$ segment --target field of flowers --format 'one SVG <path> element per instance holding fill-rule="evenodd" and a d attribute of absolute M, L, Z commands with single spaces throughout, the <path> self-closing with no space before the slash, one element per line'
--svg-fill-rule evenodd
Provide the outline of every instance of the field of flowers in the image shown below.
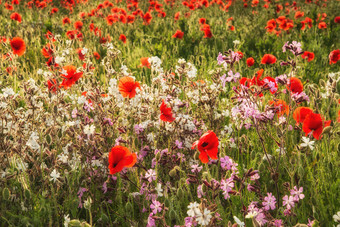
<path fill-rule="evenodd" d="M 177 0 L 0 0 L 0 226 L 234 226 L 340 226 L 340 0 Z"/>

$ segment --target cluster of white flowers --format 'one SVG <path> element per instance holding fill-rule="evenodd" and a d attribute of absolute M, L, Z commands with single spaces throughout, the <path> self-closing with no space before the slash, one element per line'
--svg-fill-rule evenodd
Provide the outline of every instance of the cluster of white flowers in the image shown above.
<path fill-rule="evenodd" d="M 191 63 L 190 62 L 186 62 L 186 60 L 181 58 L 181 59 L 178 60 L 178 64 L 180 65 L 176 65 L 175 70 L 176 73 L 178 74 L 182 74 L 186 73 L 186 74 L 189 79 L 193 79 L 196 78 L 197 74 L 197 70 L 195 66 Z"/>
<path fill-rule="evenodd" d="M 197 70 L 195 66 L 193 64 L 189 63 L 187 63 L 188 68 L 187 73 L 188 78 L 191 79 L 196 78 L 197 74 Z"/>
<path fill-rule="evenodd" d="M 14 96 L 16 94 L 12 88 L 6 87 L 7 88 L 3 88 L 2 91 L 3 93 L 0 95 L 5 98 L 6 98 L 10 96 Z"/>
<path fill-rule="evenodd" d="M 199 207 L 199 204 L 196 202 L 193 203 L 190 203 L 188 207 L 189 210 L 187 212 L 188 216 L 191 217 L 196 218 L 196 220 L 200 225 L 205 226 L 209 224 L 212 217 L 210 210 L 206 208 L 205 207 L 202 213 Z"/>
<path fill-rule="evenodd" d="M 86 125 L 84 128 L 84 133 L 88 136 L 89 136 L 95 133 L 95 125 Z"/>
<path fill-rule="evenodd" d="M 40 149 L 40 145 L 38 144 L 37 140 L 39 140 L 39 135 L 38 137 L 37 132 L 32 132 L 32 134 L 31 134 L 29 139 L 26 144 L 26 146 L 27 146 L 34 150 L 38 150 Z"/>
<path fill-rule="evenodd" d="M 196 130 L 196 127 L 192 120 L 192 117 L 190 115 L 178 114 L 177 118 L 175 119 L 178 119 L 178 123 L 181 128 L 188 131 L 192 131 Z"/>
<path fill-rule="evenodd" d="M 61 56 L 56 56 L 55 59 L 55 63 L 59 65 L 60 65 L 64 64 L 62 63 L 65 62 L 66 58 L 65 60 L 65 57 Z"/>
<path fill-rule="evenodd" d="M 153 57 L 148 58 L 148 60 L 151 66 L 151 70 L 157 72 L 159 74 L 163 74 L 163 68 L 161 66 L 162 62 L 160 58 L 156 56 L 151 56 Z"/>

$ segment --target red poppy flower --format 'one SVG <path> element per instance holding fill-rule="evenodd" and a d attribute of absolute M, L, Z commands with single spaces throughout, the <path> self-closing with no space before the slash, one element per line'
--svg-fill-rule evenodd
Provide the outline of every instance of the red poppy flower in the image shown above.
<path fill-rule="evenodd" d="M 182 39 L 184 35 L 184 32 L 180 31 L 182 30 L 177 30 L 176 33 L 171 37 L 175 38 Z"/>
<path fill-rule="evenodd" d="M 287 89 L 291 91 L 293 93 L 301 93 L 303 90 L 303 85 L 300 79 L 293 77 L 292 78 L 291 76 L 290 81 L 288 81 Z"/>
<path fill-rule="evenodd" d="M 340 111 L 339 109 L 338 114 L 337 122 L 340 123 Z"/>
<path fill-rule="evenodd" d="M 262 86 L 264 85 L 264 81 L 259 79 L 261 78 L 261 77 L 264 71 L 265 70 L 262 69 L 258 70 L 256 74 L 258 75 L 256 76 L 254 76 L 251 81 L 251 83 L 256 85 L 258 86 Z"/>
<path fill-rule="evenodd" d="M 10 19 L 18 21 L 20 24 L 22 22 L 22 18 L 20 14 L 18 13 L 12 13 L 10 17 Z"/>
<path fill-rule="evenodd" d="M 59 11 L 59 9 L 57 8 L 52 8 L 51 10 L 51 14 L 53 14 Z"/>
<path fill-rule="evenodd" d="M 232 25 L 228 25 L 228 29 L 232 31 L 236 30 L 234 29 L 236 28 Z"/>
<path fill-rule="evenodd" d="M 8 4 L 9 3 L 5 3 L 4 5 L 7 10 L 13 10 L 13 6 Z"/>
<path fill-rule="evenodd" d="M 77 36 L 79 32 L 78 30 L 71 30 L 66 32 L 66 36 L 71 40 L 75 39 Z"/>
<path fill-rule="evenodd" d="M 312 113 L 314 111 L 311 108 L 307 107 L 298 107 L 298 109 L 297 107 L 293 113 L 293 117 L 296 122 L 296 125 L 300 125 L 299 124 L 304 122 L 304 121 L 307 116 L 308 115 Z"/>
<path fill-rule="evenodd" d="M 53 92 L 51 93 L 56 93 L 57 89 L 57 83 L 56 79 L 52 79 L 47 81 L 49 91 Z"/>
<path fill-rule="evenodd" d="M 277 89 L 278 91 L 278 86 L 275 79 L 271 77 L 267 76 L 268 77 L 264 77 L 264 79 L 262 81 L 264 82 L 263 87 L 267 89 L 269 89 L 269 90 L 272 94 L 276 93 Z"/>
<path fill-rule="evenodd" d="M 76 81 L 82 77 L 83 73 L 83 72 L 76 73 L 76 67 L 72 65 L 67 65 L 69 66 L 64 66 L 63 68 L 67 73 L 66 75 L 62 74 L 63 79 L 64 78 L 60 86 L 65 88 L 65 89 L 69 88 L 76 83 Z"/>
<path fill-rule="evenodd" d="M 240 84 L 249 88 L 250 87 L 252 83 L 250 78 L 242 77 L 239 82 L 240 82 Z"/>
<path fill-rule="evenodd" d="M 150 24 L 150 23 L 152 19 L 152 16 L 148 11 L 145 15 L 144 13 L 143 20 L 144 20 L 143 24 L 146 25 Z"/>
<path fill-rule="evenodd" d="M 121 34 L 119 38 L 123 43 L 126 43 L 126 36 L 123 34 Z"/>
<path fill-rule="evenodd" d="M 10 39 L 10 44 L 13 51 L 13 54 L 15 54 L 19 56 L 21 56 L 25 53 L 26 47 L 25 43 L 23 39 L 19 37 L 14 37 L 11 41 Z"/>
<path fill-rule="evenodd" d="M 311 113 L 307 115 L 303 123 L 303 124 L 302 128 L 305 133 L 305 137 L 306 136 L 311 132 L 313 131 L 313 137 L 318 140 L 320 139 L 320 135 L 321 135 L 324 128 L 330 125 L 331 121 L 324 121 L 322 116 L 320 115 L 322 114 Z"/>
<path fill-rule="evenodd" d="M 141 67 L 147 66 L 146 67 L 150 68 L 151 65 L 149 61 L 148 62 L 148 57 L 142 57 L 141 60 Z"/>
<path fill-rule="evenodd" d="M 327 28 L 327 24 L 325 22 L 321 22 L 318 24 L 318 28 L 321 29 L 326 29 Z"/>
<path fill-rule="evenodd" d="M 101 44 L 106 43 L 111 41 L 111 37 L 108 35 L 105 37 L 100 37 L 100 40 L 99 41 Z"/>
<path fill-rule="evenodd" d="M 340 24 L 340 16 L 338 16 L 334 18 L 334 22 Z"/>
<path fill-rule="evenodd" d="M 62 19 L 62 21 L 63 25 L 68 24 L 70 24 L 71 23 L 70 18 L 66 17 Z"/>
<path fill-rule="evenodd" d="M 79 16 L 81 19 L 85 19 L 86 15 L 86 13 L 85 12 L 81 12 L 80 11 Z"/>
<path fill-rule="evenodd" d="M 267 29 L 268 32 L 274 32 L 276 27 L 276 23 L 275 19 L 270 19 L 272 20 L 267 21 L 267 26 L 264 28 Z"/>
<path fill-rule="evenodd" d="M 307 17 L 306 17 L 304 21 L 301 22 L 302 25 L 301 30 L 304 30 L 306 27 L 306 23 L 310 29 L 312 26 L 313 20 L 311 18 Z"/>
<path fill-rule="evenodd" d="M 6 69 L 7 73 L 11 75 L 13 71 L 13 68 L 11 67 L 7 67 Z"/>
<path fill-rule="evenodd" d="M 210 29 L 210 26 L 208 24 L 204 24 L 201 29 L 204 33 L 204 38 L 211 38 L 213 35 Z"/>
<path fill-rule="evenodd" d="M 131 98 L 135 97 L 136 93 L 136 89 L 137 87 L 141 90 L 139 82 L 135 82 L 133 78 L 132 77 L 124 76 L 126 77 L 122 77 L 119 81 L 118 88 L 119 86 L 119 91 L 122 95 L 123 97 L 127 97 Z"/>
<path fill-rule="evenodd" d="M 340 58 L 340 51 L 338 48 L 337 50 L 333 50 L 329 55 L 330 64 L 334 64 L 337 63 L 338 60 L 339 62 Z"/>
<path fill-rule="evenodd" d="M 277 60 L 275 56 L 271 54 L 265 54 L 261 60 L 261 64 L 274 64 L 276 61 Z"/>
<path fill-rule="evenodd" d="M 162 105 L 161 103 L 160 109 L 161 113 L 160 118 L 162 121 L 171 122 L 175 120 L 175 118 L 173 116 L 171 107 L 167 107 L 167 106 L 164 101 L 163 99 L 162 101 Z"/>
<path fill-rule="evenodd" d="M 206 23 L 206 19 L 204 18 L 200 18 L 199 20 L 199 24 L 203 24 L 202 25 Z"/>
<path fill-rule="evenodd" d="M 278 116 L 279 117 L 280 117 L 285 114 L 288 116 L 289 112 L 289 107 L 286 103 L 285 101 L 279 99 L 275 101 L 273 101 L 273 100 L 269 102 L 269 104 L 274 106 L 276 108 L 276 112 Z"/>
<path fill-rule="evenodd" d="M 304 16 L 304 12 L 298 11 L 295 13 L 295 19 L 297 19 Z"/>
<path fill-rule="evenodd" d="M 112 147 L 108 158 L 110 174 L 114 174 L 119 172 L 123 170 L 124 167 L 129 168 L 134 166 L 137 161 L 137 157 L 135 153 L 131 153 L 128 148 L 121 146 Z"/>
<path fill-rule="evenodd" d="M 43 47 L 42 51 L 41 51 L 45 58 L 48 58 L 52 57 L 55 49 L 55 47 L 49 43 L 47 43 L 45 47 Z"/>
<path fill-rule="evenodd" d="M 95 58 L 95 59 L 99 60 L 100 58 L 100 54 L 98 52 L 94 52 L 93 55 Z"/>
<path fill-rule="evenodd" d="M 76 21 L 74 24 L 74 27 L 75 29 L 80 31 L 82 29 L 83 25 L 84 24 L 80 21 Z"/>
<path fill-rule="evenodd" d="M 135 18 L 136 17 L 132 15 L 128 15 L 127 18 L 127 23 L 131 24 L 132 23 L 134 22 Z"/>
<path fill-rule="evenodd" d="M 176 12 L 178 13 L 175 13 L 174 18 L 175 20 L 179 20 L 180 14 L 180 12 Z"/>
<path fill-rule="evenodd" d="M 251 57 L 247 59 L 246 62 L 246 63 L 248 66 L 249 67 L 253 66 L 255 62 L 254 58 Z"/>
<path fill-rule="evenodd" d="M 301 56 L 304 60 L 305 59 L 307 58 L 308 62 L 312 61 L 312 59 L 313 61 L 315 56 L 313 52 L 305 51 L 304 52 Z"/>
<path fill-rule="evenodd" d="M 191 149 L 195 149 L 197 146 L 200 153 L 199 157 L 203 164 L 204 163 L 208 163 L 209 161 L 209 157 L 212 159 L 218 159 L 217 155 L 218 151 L 218 147 L 219 143 L 218 139 L 216 135 L 213 131 L 210 130 L 203 134 L 198 141 L 194 142 Z"/>
<path fill-rule="evenodd" d="M 108 25 L 112 25 L 113 23 L 117 22 L 117 19 L 113 16 L 115 15 L 108 15 L 106 18 L 107 23 Z"/>
<path fill-rule="evenodd" d="M 82 48 L 78 48 L 76 51 L 78 54 L 79 59 L 82 61 L 85 59 L 85 54 L 82 53 L 83 48 L 82 50 Z"/>
<path fill-rule="evenodd" d="M 241 51 L 236 51 L 236 53 L 238 53 L 240 59 L 242 59 L 244 55 L 243 54 Z"/>

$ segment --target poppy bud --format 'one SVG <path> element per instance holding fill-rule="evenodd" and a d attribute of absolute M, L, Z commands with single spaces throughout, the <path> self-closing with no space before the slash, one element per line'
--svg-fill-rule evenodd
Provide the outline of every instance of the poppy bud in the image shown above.
<path fill-rule="evenodd" d="M 105 223 L 107 223 L 109 220 L 108 216 L 106 214 L 102 213 L 101 217 L 101 221 Z"/>
<path fill-rule="evenodd" d="M 5 188 L 4 189 L 2 193 L 2 197 L 5 199 L 3 200 L 9 200 L 10 196 L 10 192 L 8 188 L 7 187 Z"/>
<path fill-rule="evenodd" d="M 158 152 L 155 157 L 157 161 L 158 160 L 159 161 L 161 157 L 161 152 Z"/>
<path fill-rule="evenodd" d="M 50 134 L 47 134 L 45 140 L 46 138 L 46 141 L 50 146 L 51 142 L 51 138 Z"/>
<path fill-rule="evenodd" d="M 169 174 L 171 177 L 175 177 L 177 174 L 177 172 L 175 168 L 173 168 L 169 173 Z"/>
<path fill-rule="evenodd" d="M 177 198 L 181 199 L 180 200 L 184 199 L 184 193 L 182 189 L 180 188 L 178 188 L 177 191 L 176 196 L 177 194 Z"/>
<path fill-rule="evenodd" d="M 330 132 L 332 128 L 332 126 L 328 126 L 324 128 L 322 132 L 322 134 L 326 134 L 330 133 Z"/>
<path fill-rule="evenodd" d="M 208 180 L 210 177 L 208 172 L 203 172 L 202 177 L 203 179 Z"/>
<path fill-rule="evenodd" d="M 169 216 L 171 220 L 177 220 L 177 213 L 173 210 L 171 209 L 169 213 Z"/>
<path fill-rule="evenodd" d="M 164 204 L 165 207 L 169 207 L 170 206 L 170 202 L 169 199 L 165 199 Z"/>
<path fill-rule="evenodd" d="M 91 225 L 86 222 L 82 222 L 81 225 L 83 227 L 91 227 Z"/>
<path fill-rule="evenodd" d="M 326 82 L 322 79 L 321 80 L 320 78 L 319 83 L 321 87 L 326 87 Z"/>
<path fill-rule="evenodd" d="M 29 190 L 27 189 L 25 189 L 24 194 L 26 199 L 29 200 L 30 200 L 31 196 L 31 194 Z"/>
<path fill-rule="evenodd" d="M 132 214 L 134 210 L 133 207 L 134 206 L 130 203 L 132 202 L 127 202 L 125 205 L 125 209 L 127 213 Z"/>
<path fill-rule="evenodd" d="M 208 191 L 208 187 L 204 184 L 202 184 L 202 190 L 203 192 L 207 192 Z"/>
<path fill-rule="evenodd" d="M 335 80 L 332 84 L 332 87 L 333 89 L 336 88 L 337 82 Z"/>
<path fill-rule="evenodd" d="M 80 227 L 81 225 L 80 221 L 76 219 L 72 220 L 67 224 L 71 227 Z"/>

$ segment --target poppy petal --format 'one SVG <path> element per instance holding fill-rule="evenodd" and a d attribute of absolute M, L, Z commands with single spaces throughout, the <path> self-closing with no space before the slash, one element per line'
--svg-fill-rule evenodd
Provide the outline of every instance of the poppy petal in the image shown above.
<path fill-rule="evenodd" d="M 209 161 L 209 160 L 208 156 L 206 152 L 201 152 L 199 156 L 199 160 L 200 159 L 202 163 L 208 163 Z"/>
<path fill-rule="evenodd" d="M 214 148 L 207 150 L 207 152 L 208 156 L 212 159 L 216 159 L 214 160 L 218 159 L 217 155 L 218 151 L 218 147 L 214 147 Z"/>

